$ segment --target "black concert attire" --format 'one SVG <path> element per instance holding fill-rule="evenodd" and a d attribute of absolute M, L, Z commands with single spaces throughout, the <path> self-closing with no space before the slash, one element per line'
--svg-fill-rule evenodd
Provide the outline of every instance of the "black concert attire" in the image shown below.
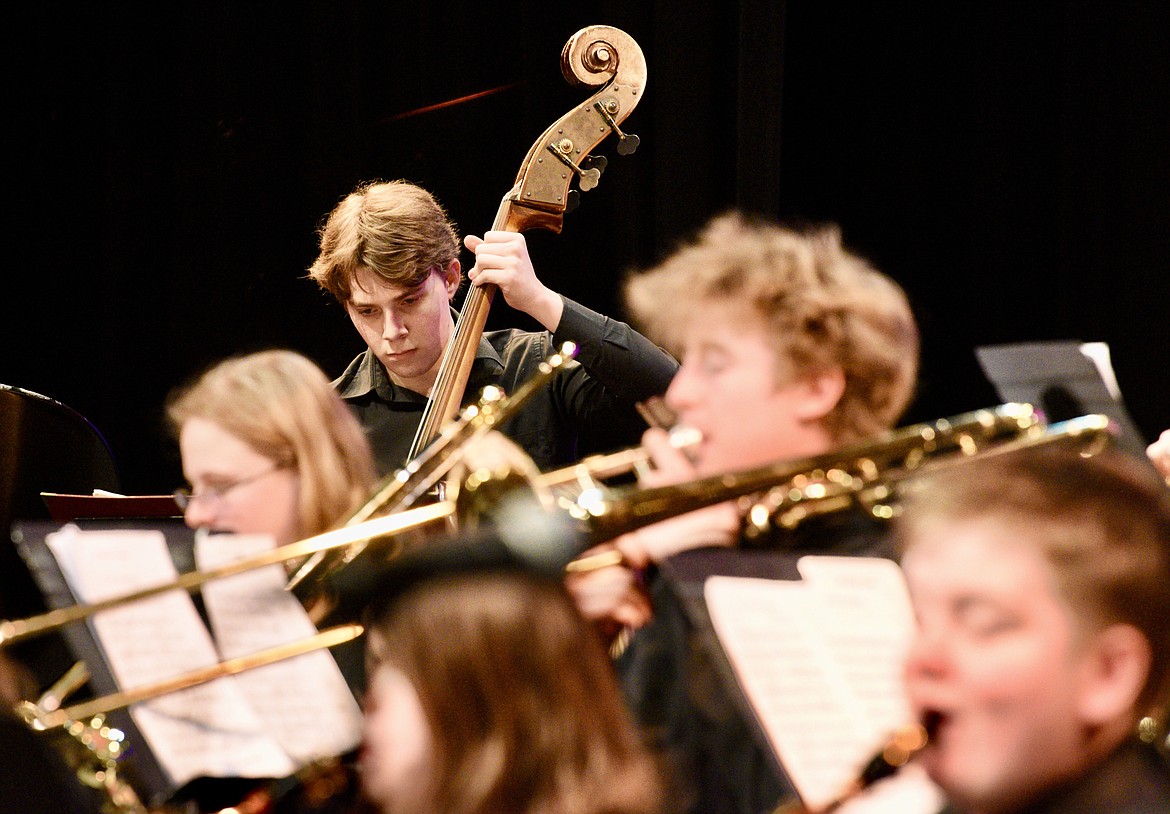
<path fill-rule="evenodd" d="M 599 314 L 562 296 L 564 309 L 556 334 L 509 329 L 485 332 L 479 344 L 462 401 L 464 405 L 475 403 L 485 385 L 497 385 L 510 395 L 532 376 L 542 362 L 569 340 L 578 345 L 577 356 L 500 429 L 524 449 L 541 471 L 578 461 L 585 454 L 636 445 L 645 426 L 634 408 L 634 403 L 664 393 L 678 366 L 675 360 L 626 324 Z M 404 465 L 428 399 L 422 395 L 393 384 L 372 350 L 360 354 L 333 384 L 358 417 L 372 445 L 380 475 L 389 474 Z"/>
<path fill-rule="evenodd" d="M 1104 761 L 1077 779 L 1052 790 L 1040 799 L 1018 810 L 1014 814 L 1164 814 L 1170 810 L 1170 763 L 1151 746 L 1142 743 L 1135 738 L 1124 743 Z M 961 810 L 949 806 L 942 814 L 961 814 Z"/>
<path fill-rule="evenodd" d="M 711 575 L 795 580 L 800 578 L 796 562 L 804 555 L 895 557 L 885 526 L 861 512 L 846 511 L 806 520 L 795 531 L 773 533 L 767 540 L 741 544 L 739 548 L 707 548 L 684 551 L 668 559 L 646 575 L 655 620 L 636 632 L 618 664 L 623 688 L 635 716 L 665 763 L 679 814 L 762 814 L 795 795 L 741 691 L 714 633 L 703 596 L 704 580 Z"/>

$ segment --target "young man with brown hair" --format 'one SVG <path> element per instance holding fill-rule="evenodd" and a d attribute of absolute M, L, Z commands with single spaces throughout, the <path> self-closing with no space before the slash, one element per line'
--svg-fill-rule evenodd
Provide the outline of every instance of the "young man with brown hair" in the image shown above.
<path fill-rule="evenodd" d="M 320 232 L 320 251 L 308 274 L 339 301 L 368 347 L 334 383 L 364 425 L 382 474 L 399 469 L 405 462 L 456 322 L 451 303 L 462 285 L 459 236 L 442 207 L 428 191 L 405 181 L 362 184 L 333 209 Z M 516 391 L 565 340 L 578 345 L 577 357 L 503 429 L 543 470 L 579 459 L 578 442 L 585 432 L 600 449 L 631 445 L 644 427 L 634 404 L 664 391 L 677 367 L 674 359 L 626 325 L 595 312 L 552 291 L 537 278 L 522 233 L 489 230 L 483 238 L 468 236 L 463 243 L 477 258 L 468 276 L 472 285 L 495 285 L 509 306 L 534 318 L 546 330 L 533 332 L 510 329 L 486 332 L 478 345 L 462 403 L 473 403 L 485 385 L 497 385 L 507 393 Z"/>

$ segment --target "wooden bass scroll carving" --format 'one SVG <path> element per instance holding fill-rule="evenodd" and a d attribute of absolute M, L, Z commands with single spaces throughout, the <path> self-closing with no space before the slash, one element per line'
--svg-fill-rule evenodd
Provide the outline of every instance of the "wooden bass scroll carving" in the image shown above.
<path fill-rule="evenodd" d="M 562 49 L 561 70 L 569 84 L 599 88 L 594 94 L 550 125 L 528 151 L 512 187 L 502 200 L 491 230 L 521 232 L 538 227 L 560 233 L 564 214 L 574 209 L 579 190 L 571 188 L 575 179 L 581 192 L 596 188 L 607 160 L 590 154 L 611 132 L 618 138 L 618 154 L 632 154 L 640 142 L 637 136 L 624 133 L 620 126 L 642 97 L 647 77 L 645 58 L 638 44 L 625 32 L 608 26 L 589 26 L 575 33 Z M 445 353 L 409 455 L 411 459 L 417 456 L 458 412 L 494 292 L 494 285 L 471 286 Z"/>

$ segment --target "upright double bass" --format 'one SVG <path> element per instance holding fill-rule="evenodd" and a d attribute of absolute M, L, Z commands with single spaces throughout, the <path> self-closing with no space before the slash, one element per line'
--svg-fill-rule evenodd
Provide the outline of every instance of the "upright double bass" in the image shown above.
<path fill-rule="evenodd" d="M 599 87 L 595 93 L 549 126 L 529 149 L 512 187 L 503 198 L 491 230 L 519 232 L 540 228 L 560 233 L 564 215 L 575 207 L 579 192 L 571 187 L 575 179 L 581 192 L 596 188 L 607 160 L 590 154 L 611 132 L 618 138 L 617 151 L 620 155 L 632 154 L 639 144 L 638 136 L 624 133 L 620 125 L 642 98 L 647 76 L 646 63 L 640 47 L 627 33 L 608 26 L 590 26 L 577 31 L 562 48 L 561 72 L 571 85 Z M 424 413 L 407 458 L 414 459 L 455 416 L 461 404 L 478 343 L 485 326 L 495 286 L 471 286 L 444 355 Z"/>
<path fill-rule="evenodd" d="M 596 188 L 607 160 L 590 154 L 611 133 L 618 139 L 617 153 L 631 155 L 640 143 L 636 135 L 624 133 L 620 126 L 643 96 L 647 75 L 645 58 L 638 44 L 625 32 L 606 26 L 590 26 L 577 31 L 562 48 L 561 72 L 570 84 L 598 88 L 590 97 L 552 123 L 529 148 L 511 189 L 504 195 L 491 230 L 521 232 L 539 228 L 560 233 L 565 215 L 575 207 L 580 193 Z M 439 483 L 457 459 L 459 450 L 446 449 L 439 455 L 431 446 L 445 430 L 444 446 L 459 446 L 470 434 L 452 428 L 464 394 L 495 290 L 495 285 L 471 286 L 443 355 L 436 378 L 407 457 L 407 465 L 384 480 L 371 498 L 347 520 L 347 526 L 410 507 L 421 495 Z M 289 580 L 289 587 L 303 597 L 315 592 L 326 574 L 352 561 L 364 547 L 359 545 L 345 551 L 320 552 L 302 563 Z M 523 399 L 511 398 L 510 403 L 517 406 Z"/>

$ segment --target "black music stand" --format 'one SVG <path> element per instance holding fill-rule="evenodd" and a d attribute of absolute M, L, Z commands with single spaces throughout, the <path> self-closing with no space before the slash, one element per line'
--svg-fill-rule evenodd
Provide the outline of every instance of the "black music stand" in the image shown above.
<path fill-rule="evenodd" d="M 1101 414 L 1110 417 L 1116 431 L 1116 440 L 1119 447 L 1146 460 L 1146 442 L 1134 424 L 1124 404 L 1103 344 L 1066 340 L 984 346 L 976 349 L 976 356 L 986 376 L 1004 401 L 1028 403 L 1043 412 L 1049 424 L 1088 414 Z"/>
<path fill-rule="evenodd" d="M 49 607 L 55 609 L 75 606 L 77 601 L 46 541 L 46 536 L 59 530 L 61 525 L 51 521 L 30 521 L 16 523 L 12 530 L 12 540 L 38 585 Z M 146 804 L 156 806 L 171 801 L 177 790 L 146 746 L 142 735 L 126 709 L 109 712 L 106 720 L 126 733 L 129 750 L 119 768 Z M 89 621 L 68 625 L 60 631 L 75 660 L 84 661 L 90 674 L 87 695 L 104 696 L 120 690 Z M 172 558 L 180 574 L 194 570 L 194 532 L 178 520 L 79 520 L 74 524 L 83 530 L 154 529 L 163 532 Z"/>

